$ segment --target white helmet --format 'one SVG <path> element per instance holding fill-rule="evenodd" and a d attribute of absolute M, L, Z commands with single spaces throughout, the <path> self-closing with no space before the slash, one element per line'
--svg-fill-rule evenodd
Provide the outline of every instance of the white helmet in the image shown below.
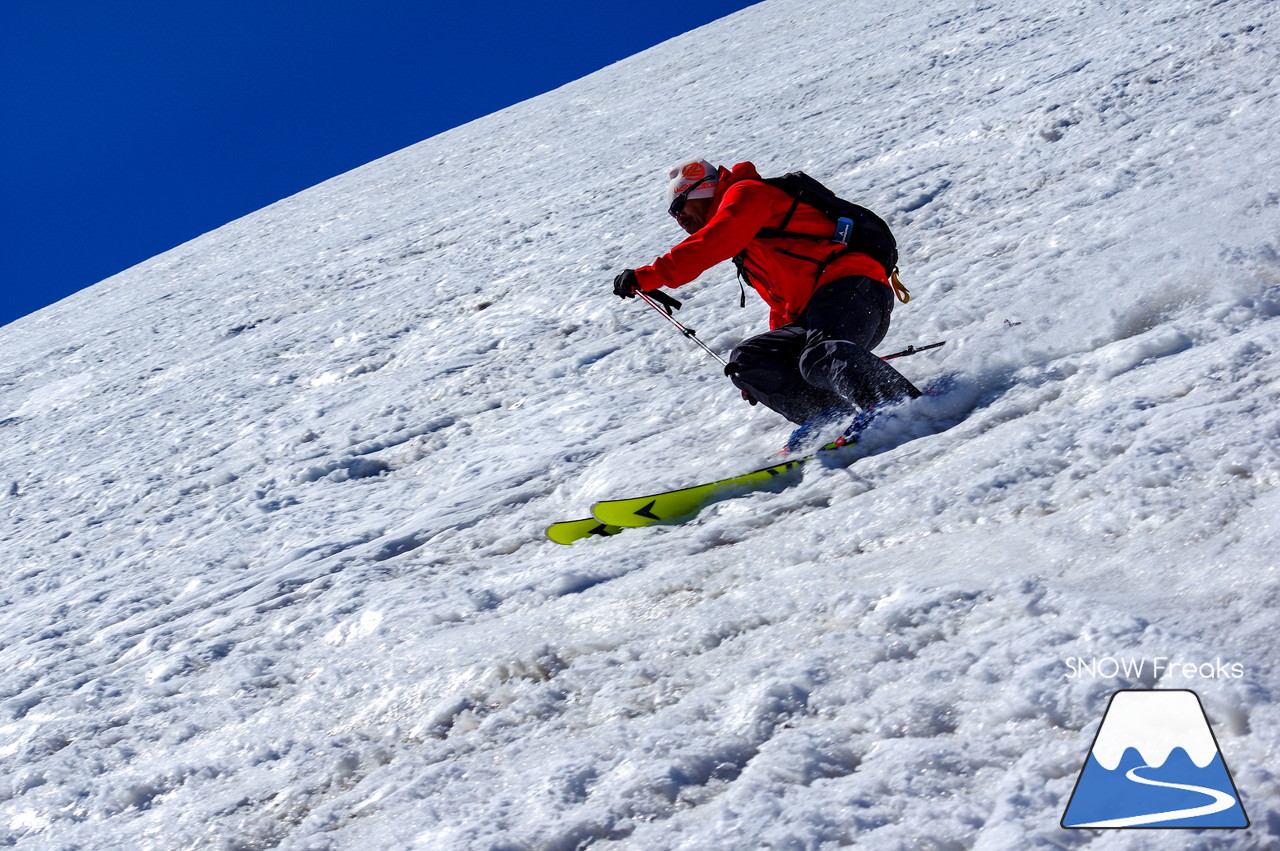
<path fill-rule="evenodd" d="M 666 200 L 669 210 L 678 198 L 688 199 L 711 198 L 715 194 L 718 178 L 718 169 L 706 160 L 696 159 L 686 161 L 670 170 Z"/>

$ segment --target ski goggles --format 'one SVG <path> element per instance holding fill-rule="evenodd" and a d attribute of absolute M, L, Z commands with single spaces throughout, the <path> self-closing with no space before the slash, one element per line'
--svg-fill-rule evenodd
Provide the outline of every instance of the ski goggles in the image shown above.
<path fill-rule="evenodd" d="M 673 217 L 677 217 L 682 211 L 687 203 L 689 194 L 701 185 L 710 182 L 714 182 L 718 179 L 718 174 L 713 173 L 693 183 L 675 196 L 672 201 L 669 207 L 669 214 Z"/>

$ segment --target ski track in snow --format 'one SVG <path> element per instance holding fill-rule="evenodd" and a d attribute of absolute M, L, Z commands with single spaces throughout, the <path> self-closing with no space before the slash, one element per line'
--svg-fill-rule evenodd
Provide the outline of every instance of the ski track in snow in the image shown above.
<path fill-rule="evenodd" d="M 1280 841 L 1277 603 L 1280 289 L 1276 3 L 907 4 L 770 0 L 536 99 L 443 134 L 232 223 L 0 330 L 0 525 L 6 575 L 0 593 L 0 843 L 25 848 L 737 849 L 742 848 L 1265 848 Z M 947 338 L 947 347 L 898 362 L 913 379 L 956 372 L 958 388 L 886 420 L 841 460 L 811 465 L 788 488 L 721 501 L 692 521 L 559 548 L 541 538 L 547 523 L 584 515 L 592 502 L 751 470 L 786 438 L 786 423 L 739 402 L 710 359 L 608 286 L 617 270 L 647 262 L 679 238 L 660 206 L 664 169 L 691 153 L 728 163 L 752 158 L 765 174 L 801 168 L 886 216 L 899 237 L 912 304 L 898 308 L 885 350 Z M 1247 832 L 1065 832 L 1057 825 L 1110 693 L 1121 687 L 1194 688 L 1201 695 L 1253 825 Z M 741 311 L 727 266 L 682 290 L 682 319 L 720 352 L 765 325 L 762 306 Z M 1068 678 L 1064 660 L 1081 656 L 1242 662 L 1243 679 Z"/>

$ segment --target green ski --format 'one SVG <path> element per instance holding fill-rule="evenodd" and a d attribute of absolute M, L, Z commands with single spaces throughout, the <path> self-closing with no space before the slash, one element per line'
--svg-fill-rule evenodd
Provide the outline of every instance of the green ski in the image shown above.
<path fill-rule="evenodd" d="M 637 497 L 597 502 L 592 509 L 592 518 L 555 523 L 546 529 L 546 536 L 554 542 L 567 545 L 588 537 L 612 536 L 626 528 L 636 528 L 671 520 L 678 520 L 692 517 L 708 505 L 736 493 L 745 493 L 763 486 L 825 452 L 845 446 L 853 446 L 854 442 L 842 443 L 838 441 L 829 443 L 813 454 L 779 462 L 757 470 L 713 482 Z"/>
<path fill-rule="evenodd" d="M 599 501 L 592 508 L 592 518 L 556 523 L 546 529 L 547 537 L 558 543 L 571 544 L 586 537 L 615 535 L 623 529 L 641 527 L 691 518 L 712 503 L 737 494 L 743 494 L 763 487 L 794 469 L 831 451 L 856 445 L 858 437 L 869 424 L 883 412 L 884 407 L 878 407 L 857 416 L 842 436 L 807 455 L 787 459 L 753 471 L 712 482 L 637 497 Z M 945 374 L 924 388 L 923 395 L 934 396 L 944 394 L 954 383 L 951 376 Z M 911 347 L 907 350 L 883 358 L 890 359 L 938 347 L 944 343 L 936 343 L 922 347 Z"/>
<path fill-rule="evenodd" d="M 601 501 L 592 506 L 592 513 L 599 522 L 623 528 L 632 528 L 691 517 L 713 502 L 738 493 L 745 493 L 763 486 L 816 457 L 813 455 L 784 461 L 753 471 L 713 482 L 638 497 Z M 828 444 L 823 450 L 835 449 L 837 444 Z"/>

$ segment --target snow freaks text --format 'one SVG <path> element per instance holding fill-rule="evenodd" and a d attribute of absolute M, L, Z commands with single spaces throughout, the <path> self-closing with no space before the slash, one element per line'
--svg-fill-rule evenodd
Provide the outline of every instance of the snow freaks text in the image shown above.
<path fill-rule="evenodd" d="M 1165 679 L 1212 679 L 1216 680 L 1239 679 L 1245 677 L 1245 666 L 1239 662 L 1225 662 L 1220 656 L 1211 661 L 1187 661 L 1158 656 L 1150 659 L 1130 657 L 1073 657 L 1065 660 L 1067 671 L 1066 678 L 1070 680 L 1082 678 L 1113 679 L 1135 679 L 1152 678 L 1156 680 Z"/>

